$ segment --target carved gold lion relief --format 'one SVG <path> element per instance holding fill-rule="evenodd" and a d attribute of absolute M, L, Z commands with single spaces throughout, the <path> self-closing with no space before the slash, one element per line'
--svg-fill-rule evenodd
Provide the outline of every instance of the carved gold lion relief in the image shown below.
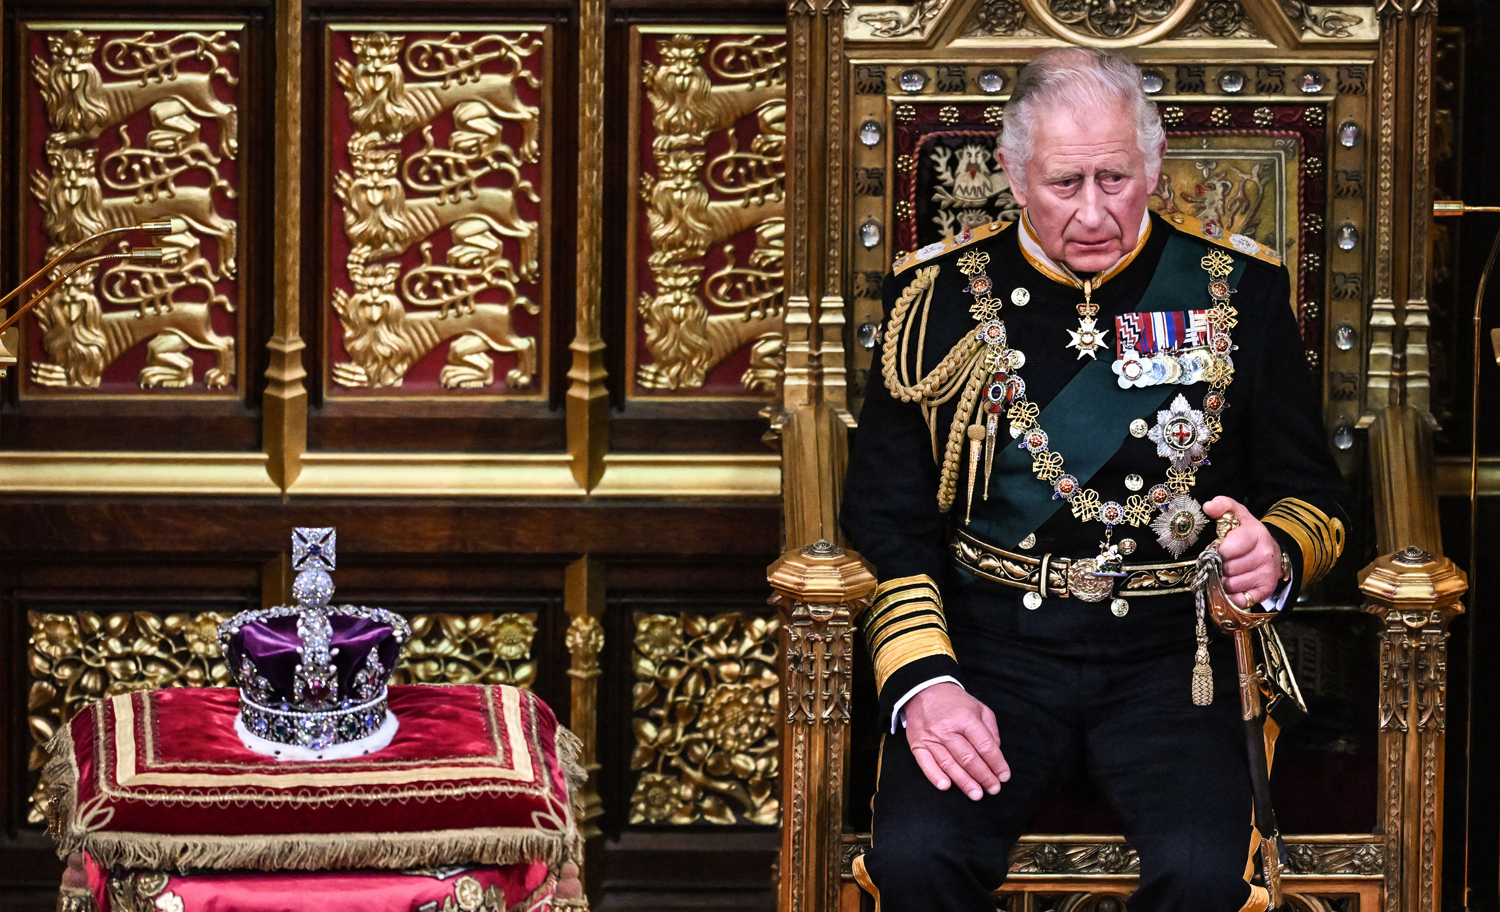
<path fill-rule="evenodd" d="M 544 32 L 524 29 L 484 32 L 391 32 L 357 29 L 331 32 L 336 80 L 345 100 L 331 124 L 335 164 L 332 191 L 337 201 L 331 276 L 333 384 L 344 389 L 528 391 L 541 372 L 536 333 L 542 322 L 542 188 Z M 496 379 L 495 355 L 510 365 L 501 382 Z M 427 355 L 446 348 L 441 366 Z"/>
<path fill-rule="evenodd" d="M 37 307 L 28 327 L 26 375 L 33 387 L 118 390 L 133 388 L 231 390 L 238 385 L 236 350 L 242 331 L 237 311 L 238 84 L 239 44 L 228 31 L 176 27 L 125 33 L 34 29 L 30 34 L 32 77 L 26 152 L 33 204 L 28 213 L 27 272 L 39 268 L 62 250 L 101 231 L 166 217 L 184 219 L 189 230 L 158 239 L 160 245 L 176 252 L 178 265 L 123 262 L 79 271 Z"/>
<path fill-rule="evenodd" d="M 637 300 L 634 322 L 634 385 L 639 392 L 767 393 L 774 390 L 781 363 L 784 236 L 785 42 L 775 35 L 648 34 L 637 33 L 644 98 L 635 107 L 639 195 L 631 242 Z"/>

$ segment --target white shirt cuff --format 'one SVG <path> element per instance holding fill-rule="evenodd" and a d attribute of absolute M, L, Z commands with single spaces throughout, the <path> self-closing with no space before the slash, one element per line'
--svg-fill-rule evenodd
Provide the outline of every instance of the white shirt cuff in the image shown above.
<path fill-rule="evenodd" d="M 1289 596 L 1295 576 L 1295 570 L 1292 570 L 1290 577 L 1285 581 L 1266 599 L 1261 604 L 1261 609 L 1267 611 L 1281 611 L 1284 607 L 1286 600 Z"/>
<path fill-rule="evenodd" d="M 945 675 L 927 680 L 913 687 L 895 704 L 891 721 L 891 733 L 896 733 L 898 720 L 901 727 L 905 728 L 905 722 L 903 711 L 905 704 L 920 692 L 937 684 L 950 682 L 959 685 L 962 689 L 962 684 L 954 677 Z"/>

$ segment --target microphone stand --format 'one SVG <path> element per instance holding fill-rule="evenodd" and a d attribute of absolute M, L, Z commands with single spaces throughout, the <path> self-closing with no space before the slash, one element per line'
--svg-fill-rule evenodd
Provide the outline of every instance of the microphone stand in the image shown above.
<path fill-rule="evenodd" d="M 156 247 L 136 249 L 127 254 L 112 254 L 93 257 L 78 263 L 51 283 L 0 323 L 0 378 L 4 377 L 9 366 L 17 363 L 18 339 L 19 331 L 13 328 L 23 315 L 52 292 L 71 275 L 85 266 L 107 260 L 122 259 L 166 265 L 175 265 L 176 258 L 168 255 L 180 253 Z M 180 218 L 167 218 L 119 228 L 108 229 L 85 238 L 67 248 L 0 299 L 0 308 L 24 291 L 45 274 L 74 255 L 79 250 L 113 236 L 137 233 L 158 237 L 187 231 L 187 222 Z"/>
<path fill-rule="evenodd" d="M 1468 910 L 1471 887 L 1469 869 L 1472 804 L 1472 735 L 1475 716 L 1474 708 L 1475 630 L 1477 610 L 1476 588 L 1478 543 L 1477 536 L 1478 502 L 1478 431 L 1480 412 L 1481 329 L 1482 307 L 1488 281 L 1500 251 L 1500 232 L 1497 232 L 1477 287 L 1473 311 L 1472 381 L 1471 400 L 1471 441 L 1469 467 L 1469 530 L 1468 593 L 1469 597 L 1467 655 L 1465 755 L 1465 842 L 1463 907 Z M 1500 213 L 1500 206 L 1469 206 L 1458 200 L 1440 200 L 1433 203 L 1434 217 L 1454 217 L 1472 213 Z M 1500 327 L 1491 331 L 1491 339 L 1496 359 L 1500 364 Z"/>

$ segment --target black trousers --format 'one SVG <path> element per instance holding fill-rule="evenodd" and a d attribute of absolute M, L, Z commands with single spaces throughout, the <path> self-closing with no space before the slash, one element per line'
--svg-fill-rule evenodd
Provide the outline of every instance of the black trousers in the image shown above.
<path fill-rule="evenodd" d="M 1228 639 L 1216 631 L 1211 657 L 1215 673 L 1215 699 L 1209 707 L 1194 707 L 1189 696 L 1194 645 L 1189 628 L 1183 640 L 1144 651 L 1126 646 L 955 631 L 954 642 L 969 692 L 993 709 L 1012 776 L 997 795 L 972 801 L 955 788 L 940 792 L 922 775 L 901 729 L 884 739 L 878 788 L 873 807 L 873 847 L 863 860 L 883 912 L 993 912 L 992 891 L 1005 881 L 1009 851 L 1039 807 L 1082 763 L 1123 821 L 1127 840 L 1140 853 L 1140 886 L 1128 904 L 1131 912 L 1237 912 L 1253 897 L 1246 875 L 1252 842 L 1252 799 L 1233 654 Z"/>

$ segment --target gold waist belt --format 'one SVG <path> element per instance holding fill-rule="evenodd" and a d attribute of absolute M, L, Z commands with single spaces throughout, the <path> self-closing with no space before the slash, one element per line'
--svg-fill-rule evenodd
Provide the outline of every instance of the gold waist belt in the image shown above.
<path fill-rule="evenodd" d="M 956 528 L 950 549 L 959 566 L 990 581 L 1038 593 L 1043 598 L 1077 598 L 1090 602 L 1101 601 L 1115 594 L 1123 596 L 1153 596 L 1188 593 L 1192 591 L 1196 561 L 1153 564 L 1123 564 L 1121 576 L 1097 575 L 1095 557 L 1071 558 L 1044 554 L 1038 557 L 1008 552 Z"/>

